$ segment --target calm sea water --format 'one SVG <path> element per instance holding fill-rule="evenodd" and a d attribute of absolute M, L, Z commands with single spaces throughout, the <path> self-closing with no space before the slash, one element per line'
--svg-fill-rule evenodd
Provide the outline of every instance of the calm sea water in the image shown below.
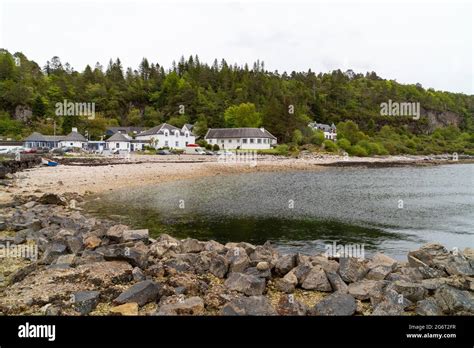
<path fill-rule="evenodd" d="M 373 168 L 327 168 L 318 172 L 257 173 L 194 179 L 162 184 L 130 190 L 117 190 L 102 196 L 88 204 L 88 209 L 100 216 L 106 216 L 139 228 L 148 228 L 153 236 L 165 232 L 181 238 L 192 237 L 204 240 L 212 239 L 225 243 L 231 241 L 244 241 L 261 244 L 269 240 L 283 251 L 310 253 L 323 250 L 326 243 L 348 244 L 353 243 L 364 244 L 365 251 L 369 254 L 379 250 L 399 259 L 404 259 L 407 252 L 431 241 L 440 242 L 450 248 L 474 247 L 474 164 L 458 164 L 432 167 Z"/>

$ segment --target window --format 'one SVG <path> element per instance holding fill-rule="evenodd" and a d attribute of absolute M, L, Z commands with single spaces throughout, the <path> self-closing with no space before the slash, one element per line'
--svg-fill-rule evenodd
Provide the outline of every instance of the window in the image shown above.
<path fill-rule="evenodd" d="M 257 141 L 258 144 L 261 144 L 262 143 L 262 139 L 260 138 L 258 138 Z"/>
<path fill-rule="evenodd" d="M 185 134 L 186 139 L 188 137 L 189 133 L 187 131 Z"/>
<path fill-rule="evenodd" d="M 175 144 L 176 147 L 179 147 L 179 141 L 176 141 Z"/>
<path fill-rule="evenodd" d="M 179 131 L 175 131 L 175 136 L 178 137 L 179 137 Z"/>
<path fill-rule="evenodd" d="M 186 147 L 188 145 L 188 141 L 186 141 L 185 144 Z"/>
<path fill-rule="evenodd" d="M 221 143 L 224 144 L 224 139 L 223 140 L 222 138 Z"/>
<path fill-rule="evenodd" d="M 247 144 L 247 139 L 242 139 L 243 144 Z"/>
<path fill-rule="evenodd" d="M 251 144 L 253 144 L 255 139 L 251 138 L 250 141 Z"/>
<path fill-rule="evenodd" d="M 240 139 L 237 139 L 236 142 L 239 143 L 240 143 Z"/>
<path fill-rule="evenodd" d="M 166 138 L 169 134 L 166 130 L 164 133 L 164 134 Z"/>
<path fill-rule="evenodd" d="M 229 138 L 228 143 L 232 143 L 232 139 L 230 139 Z"/>
<path fill-rule="evenodd" d="M 168 143 L 169 144 L 167 140 L 165 142 L 165 147 L 168 147 Z"/>
<path fill-rule="evenodd" d="M 118 148 L 120 147 L 120 144 L 118 143 L 117 142 L 115 147 Z"/>

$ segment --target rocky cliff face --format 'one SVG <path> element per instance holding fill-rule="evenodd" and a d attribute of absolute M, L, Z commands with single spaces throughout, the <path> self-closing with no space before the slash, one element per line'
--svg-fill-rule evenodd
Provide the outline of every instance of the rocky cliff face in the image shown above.
<path fill-rule="evenodd" d="M 421 117 L 427 117 L 428 121 L 428 127 L 427 131 L 430 133 L 434 131 L 435 129 L 452 125 L 458 127 L 460 127 L 462 120 L 461 116 L 451 111 L 445 111 L 441 112 L 432 110 L 421 110 Z"/>

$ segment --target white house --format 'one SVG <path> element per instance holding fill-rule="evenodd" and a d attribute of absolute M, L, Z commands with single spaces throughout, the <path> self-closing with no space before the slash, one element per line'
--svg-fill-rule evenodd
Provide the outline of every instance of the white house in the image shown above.
<path fill-rule="evenodd" d="M 196 139 L 195 135 L 190 131 L 186 125 L 181 129 L 165 123 L 160 125 L 152 128 L 141 133 L 136 136 L 136 140 L 147 142 L 155 148 L 160 148 L 165 147 L 183 149 L 189 144 L 194 144 Z"/>
<path fill-rule="evenodd" d="M 204 138 L 208 144 L 214 145 L 217 144 L 222 149 L 268 149 L 277 144 L 277 138 L 274 136 L 262 127 L 263 128 L 229 128 L 209 129 Z"/>
<path fill-rule="evenodd" d="M 125 151 L 130 151 L 130 146 L 131 138 L 127 135 L 118 132 L 116 133 L 106 140 L 106 149 L 114 151 L 116 150 Z"/>
<path fill-rule="evenodd" d="M 78 133 L 77 128 L 72 128 L 72 131 L 66 136 L 61 138 L 59 142 L 59 147 L 82 148 L 80 149 L 85 148 L 87 144 L 87 140 L 82 134 Z"/>
<path fill-rule="evenodd" d="M 333 122 L 330 126 L 326 124 L 322 124 L 315 122 L 313 122 L 307 125 L 314 130 L 319 130 L 323 131 L 325 140 L 326 139 L 335 141 L 337 137 L 337 132 L 336 127 Z"/>

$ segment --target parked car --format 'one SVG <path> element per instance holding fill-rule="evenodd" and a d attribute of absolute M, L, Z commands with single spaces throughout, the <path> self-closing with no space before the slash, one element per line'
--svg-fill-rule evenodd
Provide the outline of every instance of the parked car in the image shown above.
<path fill-rule="evenodd" d="M 215 153 L 213 151 L 207 150 L 205 152 L 206 155 L 215 155 Z"/>
<path fill-rule="evenodd" d="M 159 155 L 169 155 L 171 154 L 169 150 L 158 150 L 157 153 Z"/>
<path fill-rule="evenodd" d="M 230 156 L 234 155 L 234 153 L 228 150 L 221 150 L 216 154 L 226 156 Z"/>

